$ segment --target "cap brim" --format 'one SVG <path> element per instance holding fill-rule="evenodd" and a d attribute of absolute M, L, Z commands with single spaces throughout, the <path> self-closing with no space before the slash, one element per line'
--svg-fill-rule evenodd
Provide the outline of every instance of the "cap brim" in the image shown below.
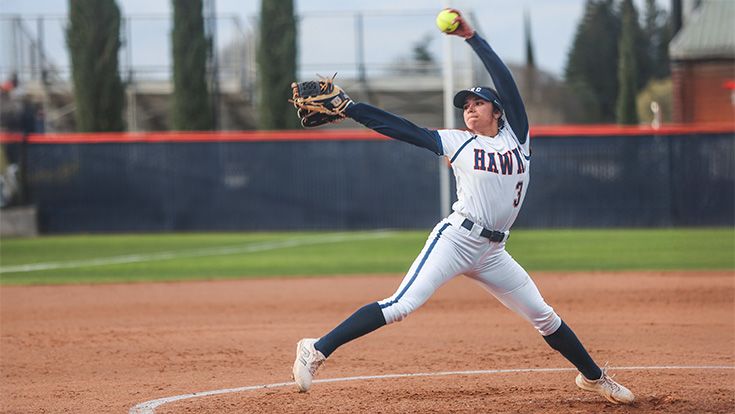
<path fill-rule="evenodd" d="M 484 100 L 488 100 L 486 98 L 478 94 L 468 90 L 462 90 L 455 94 L 453 99 L 453 103 L 456 108 L 463 109 L 466 100 L 469 95 L 473 95 Z"/>
<path fill-rule="evenodd" d="M 504 111 L 502 104 L 495 98 L 490 98 L 482 95 L 476 92 L 468 90 L 461 90 L 454 96 L 453 103 L 455 107 L 459 109 L 463 109 L 468 96 L 473 95 L 487 102 L 492 103 L 494 107 L 502 112 Z"/>

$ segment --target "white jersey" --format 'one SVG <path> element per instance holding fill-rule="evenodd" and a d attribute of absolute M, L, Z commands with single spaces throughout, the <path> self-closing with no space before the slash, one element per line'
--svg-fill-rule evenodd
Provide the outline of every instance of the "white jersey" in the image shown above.
<path fill-rule="evenodd" d="M 461 130 L 439 130 L 444 155 L 450 159 L 456 182 L 458 200 L 453 204 L 453 210 L 466 218 L 487 229 L 504 232 L 509 230 L 516 218 L 524 199 L 529 182 L 529 168 L 530 164 L 529 147 L 530 140 L 527 136 L 524 144 L 520 144 L 508 124 L 494 137 L 484 136 Z"/>
<path fill-rule="evenodd" d="M 447 156 L 455 175 L 458 201 L 453 205 L 454 212 L 437 224 L 393 295 L 377 302 L 381 315 L 376 315 L 374 304 L 364 306 L 332 331 L 314 344 L 314 349 L 330 353 L 337 346 L 386 324 L 402 320 L 425 303 L 440 286 L 459 275 L 464 275 L 477 281 L 507 307 L 526 319 L 543 336 L 553 335 L 562 325 L 561 319 L 544 300 L 530 276 L 505 249 L 507 235 L 521 208 L 529 183 L 530 141 L 527 115 L 519 92 L 510 72 L 484 39 L 476 34 L 467 39 L 485 65 L 497 89 L 478 86 L 459 92 L 452 103 L 459 109 L 470 94 L 492 103 L 495 108 L 502 109 L 505 125 L 495 137 L 483 136 L 460 130 L 435 130 L 419 127 L 407 120 L 366 104 L 354 103 L 345 109 L 345 115 L 382 134 L 429 150 L 434 154 Z M 486 233 L 482 229 L 507 233 L 501 238 L 495 233 Z M 295 376 L 301 370 L 298 357 L 294 367 Z M 466 220 L 471 220 L 475 224 L 468 226 Z"/>
<path fill-rule="evenodd" d="M 456 180 L 458 201 L 453 205 L 454 213 L 437 224 L 427 240 L 421 254 L 417 257 L 395 293 L 391 296 L 378 302 L 386 323 L 392 323 L 403 319 L 426 302 L 436 289 L 461 273 L 479 282 L 506 306 L 526 319 L 544 336 L 552 334 L 561 326 L 561 319 L 544 300 L 530 276 L 505 250 L 505 241 L 493 242 L 482 236 L 475 225 L 470 230 L 462 225 L 462 216 L 489 230 L 507 232 L 517 217 L 525 196 L 529 178 L 529 136 L 521 145 L 510 128 L 506 125 L 495 137 L 477 135 L 463 130 L 439 130 L 443 153 L 450 159 Z"/>

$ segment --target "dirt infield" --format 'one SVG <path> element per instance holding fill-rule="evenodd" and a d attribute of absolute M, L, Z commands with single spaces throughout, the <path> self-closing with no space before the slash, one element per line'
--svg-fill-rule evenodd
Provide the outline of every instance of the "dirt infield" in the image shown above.
<path fill-rule="evenodd" d="M 295 343 L 301 336 L 319 336 L 364 303 L 389 296 L 400 282 L 400 276 L 255 280 L 146 284 L 0 288 L 0 411 L 4 413 L 126 413 L 135 405 L 149 400 L 199 392 L 289 381 Z M 639 401 L 632 407 L 613 406 L 596 395 L 576 389 L 572 371 L 414 377 L 316 384 L 309 394 L 298 394 L 292 386 L 186 399 L 161 405 L 155 413 L 443 412 L 560 413 L 735 413 L 735 369 L 687 369 L 616 370 L 617 378 L 635 392 Z M 735 274 L 724 271 L 574 274 L 538 273 L 533 276 L 548 301 L 576 332 L 598 362 L 622 367 L 735 366 Z M 338 349 L 320 372 L 319 378 L 449 371 L 570 367 L 563 358 L 551 350 L 530 326 L 501 305 L 474 282 L 459 277 L 442 288 L 425 306 L 405 320 Z"/>

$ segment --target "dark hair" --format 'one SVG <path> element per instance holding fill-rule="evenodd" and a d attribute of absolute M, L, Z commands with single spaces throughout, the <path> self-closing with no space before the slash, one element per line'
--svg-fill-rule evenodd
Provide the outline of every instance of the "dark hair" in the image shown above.
<path fill-rule="evenodd" d="M 498 119 L 498 129 L 499 131 L 503 129 L 504 128 L 506 123 L 504 118 L 502 109 L 500 109 L 496 106 L 494 104 L 494 111 L 497 110 L 501 113 L 501 115 Z"/>

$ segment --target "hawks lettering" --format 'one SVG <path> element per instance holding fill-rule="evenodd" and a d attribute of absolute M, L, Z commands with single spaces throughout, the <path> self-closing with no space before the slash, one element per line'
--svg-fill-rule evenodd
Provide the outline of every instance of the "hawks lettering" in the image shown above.
<path fill-rule="evenodd" d="M 505 175 L 511 175 L 515 172 L 513 170 L 514 158 L 517 164 L 516 174 L 521 174 L 525 172 L 526 168 L 521 157 L 520 151 L 516 148 L 505 153 L 487 152 L 484 149 L 474 148 L 474 169 L 484 171 Z"/>

